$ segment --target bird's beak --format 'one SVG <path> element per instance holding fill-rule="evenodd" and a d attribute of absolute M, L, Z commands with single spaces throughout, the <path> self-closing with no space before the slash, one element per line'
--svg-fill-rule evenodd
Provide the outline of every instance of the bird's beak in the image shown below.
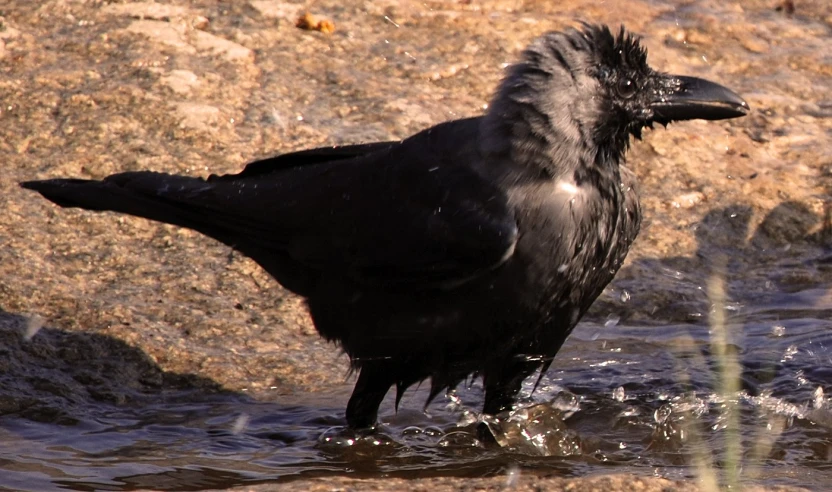
<path fill-rule="evenodd" d="M 739 95 L 727 88 L 712 82 L 702 79 L 684 76 L 664 76 L 655 98 L 649 105 L 653 112 L 655 121 L 674 121 L 695 119 L 716 120 L 734 118 L 746 115 L 750 109 L 748 105 Z"/>

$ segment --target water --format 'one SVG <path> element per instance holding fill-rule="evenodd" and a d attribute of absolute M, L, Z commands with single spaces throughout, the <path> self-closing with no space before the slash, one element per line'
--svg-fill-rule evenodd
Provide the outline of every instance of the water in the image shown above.
<path fill-rule="evenodd" d="M 612 471 L 651 474 L 657 469 L 670 478 L 698 476 L 692 463 L 701 454 L 725 463 L 726 400 L 717 390 L 708 325 L 627 326 L 583 323 L 576 330 L 535 392 L 530 394 L 534 377 L 526 385 L 522 408 L 499 421 L 476 413 L 483 397 L 477 380 L 420 412 L 427 390 L 410 391 L 396 414 L 389 399 L 382 408 L 382 427 L 373 435 L 353 435 L 343 427 L 342 413 L 350 388 L 346 385 L 321 393 L 253 401 L 242 396 L 190 397 L 190 403 L 117 406 L 91 405 L 75 410 L 72 420 L 65 424 L 6 416 L 0 422 L 0 486 L 21 490 L 129 490 L 138 488 L 189 490 L 333 475 L 419 477 L 440 475 L 490 476 L 515 470 L 555 470 L 570 476 Z M 827 395 L 832 391 L 832 323 L 825 314 L 832 308 L 826 289 L 813 289 L 780 296 L 771 304 L 745 306 L 742 314 L 728 319 L 742 367 L 741 391 L 727 396 L 739 413 L 744 481 L 820 487 L 832 478 L 832 403 Z M 483 418 L 498 444 L 481 440 Z"/>
<path fill-rule="evenodd" d="M 727 3 L 710 1 L 592 2 L 524 2 L 400 2 L 400 10 L 333 2 L 328 11 L 347 38 L 296 36 L 291 20 L 264 18 L 228 3 L 231 14 L 205 8 L 213 33 L 257 50 L 253 65 L 233 65 L 216 56 L 179 51 L 151 37 L 129 36 L 120 31 L 134 19 L 99 16 L 97 5 L 74 2 L 53 15 L 19 0 L 35 20 L 26 24 L 11 7 L 0 31 L 8 50 L 0 90 L 10 91 L 1 115 L 2 186 L 26 179 L 91 172 L 96 176 L 140 167 L 175 172 L 234 172 L 248 158 L 301 147 L 403 137 L 434 122 L 480 112 L 503 67 L 523 44 L 517 25 L 531 33 L 585 19 L 627 24 L 651 35 L 651 61 L 657 68 L 717 77 L 749 98 L 755 113 L 726 125 L 695 126 L 635 145 L 629 160 L 639 172 L 647 220 L 631 264 L 572 335 L 534 393 L 530 377 L 519 410 L 498 420 L 480 415 L 482 388 L 477 380 L 421 411 L 428 388 L 408 391 L 397 414 L 390 396 L 382 407 L 379 433 L 358 437 L 344 430 L 343 413 L 352 385 L 326 386 L 310 393 L 216 393 L 209 383 L 265 378 L 245 365 L 246 359 L 265 358 L 285 376 L 318 368 L 334 348 L 293 332 L 292 309 L 270 310 L 284 301 L 264 274 L 229 256 L 226 247 L 135 221 L 53 211 L 15 189 L 3 194 L 0 306 L 11 313 L 44 312 L 21 326 L 28 345 L 6 337 L 5 312 L 0 316 L 0 378 L 9 373 L 0 386 L 0 488 L 15 490 L 193 490 L 259 483 L 285 483 L 317 476 L 389 477 L 494 476 L 555 472 L 576 477 L 611 471 L 694 479 L 702 473 L 696 462 L 713 465 L 720 480 L 732 461 L 742 460 L 743 483 L 788 484 L 824 490 L 832 477 L 832 299 L 827 256 L 817 260 L 825 229 L 816 231 L 829 200 L 829 40 L 822 2 L 800 3 L 793 19 L 775 12 L 772 2 Z M 728 253 L 730 351 L 742 368 L 739 389 L 722 394 L 712 347 L 701 258 Z M 74 372 L 52 360 L 73 364 L 145 353 L 170 359 L 197 352 L 186 371 L 212 381 L 160 386 L 136 398 L 139 376 L 94 367 Z M 222 125 L 171 117 L 172 102 L 192 101 L 221 109 L 231 123 Z M 191 71 L 201 81 L 184 97 L 158 81 L 174 69 Z M 753 166 L 744 167 L 721 146 L 701 143 L 700 133 L 722 143 L 741 143 Z M 98 331 L 125 342 L 86 343 L 84 335 Z M 225 346 L 242 333 L 270 345 L 273 357 L 253 341 Z M 38 389 L 22 399 L 15 377 Z M 776 217 L 753 232 L 753 214 Z M 8 370 L 7 354 L 24 362 Z M 734 417 L 740 419 L 739 439 L 731 432 Z M 114 377 L 109 386 L 96 380 L 102 374 Z M 15 25 L 26 35 L 12 42 Z M 298 387 L 315 386 L 299 377 Z"/>

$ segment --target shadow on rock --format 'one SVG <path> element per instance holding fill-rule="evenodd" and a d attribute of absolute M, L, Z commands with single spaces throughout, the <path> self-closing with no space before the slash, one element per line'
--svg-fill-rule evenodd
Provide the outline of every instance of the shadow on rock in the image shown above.
<path fill-rule="evenodd" d="M 117 406 L 182 402 L 221 394 L 225 397 L 247 402 L 248 397 L 224 389 L 213 380 L 190 374 L 180 374 L 163 371 L 142 351 L 110 336 L 72 332 L 51 328 L 39 328 L 38 322 L 22 316 L 0 311 L 0 416 L 14 415 L 39 422 L 72 425 L 77 422 L 76 416 L 82 407 L 94 404 L 107 404 Z"/>
<path fill-rule="evenodd" d="M 738 309 L 743 302 L 763 295 L 797 291 L 824 283 L 832 269 L 832 257 L 829 253 L 832 235 L 831 213 L 827 212 L 826 217 L 820 217 L 802 202 L 786 201 L 769 211 L 752 232 L 755 212 L 750 205 L 738 204 L 712 209 L 693 228 L 697 241 L 697 249 L 693 255 L 658 258 L 640 258 L 620 271 L 612 287 L 592 308 L 590 317 L 615 317 L 641 323 L 697 322 L 706 317 L 709 304 L 705 287 L 716 261 L 724 261 L 729 310 Z"/>

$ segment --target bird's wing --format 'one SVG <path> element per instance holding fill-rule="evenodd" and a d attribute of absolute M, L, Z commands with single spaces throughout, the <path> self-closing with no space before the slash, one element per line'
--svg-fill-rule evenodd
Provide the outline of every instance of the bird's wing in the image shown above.
<path fill-rule="evenodd" d="M 243 240 L 253 241 L 259 249 L 285 251 L 294 260 L 317 270 L 344 275 L 359 283 L 413 288 L 457 285 L 497 266 L 512 254 L 517 238 L 517 226 L 503 193 L 472 171 L 470 164 L 478 155 L 475 150 L 478 125 L 474 121 L 462 120 L 428 130 L 402 142 L 390 142 L 328 150 L 318 149 L 250 164 L 240 175 L 211 179 L 207 184 L 214 186 L 188 199 L 190 203 L 206 205 L 225 216 L 223 222 Z M 302 165 L 288 165 L 292 160 Z"/>
<path fill-rule="evenodd" d="M 373 153 L 388 150 L 401 142 L 398 141 L 390 141 L 351 145 L 324 147 L 297 151 L 260 160 L 248 164 L 241 173 L 222 176 L 212 175 L 208 180 L 238 179 L 244 177 L 252 177 L 267 174 L 285 169 L 341 160 L 351 159 Z"/>
<path fill-rule="evenodd" d="M 476 141 L 479 126 L 475 120 L 460 120 L 429 129 L 404 141 L 308 150 L 252 163 L 237 175 L 213 176 L 207 180 L 149 172 L 124 173 L 108 177 L 103 181 L 57 180 L 23 183 L 60 205 L 100 210 L 112 210 L 192 228 L 240 249 L 265 266 L 276 261 L 291 261 L 328 275 L 340 275 L 361 284 L 397 286 L 414 289 L 457 285 L 503 263 L 513 252 L 518 232 L 504 193 L 471 170 L 478 160 Z"/>

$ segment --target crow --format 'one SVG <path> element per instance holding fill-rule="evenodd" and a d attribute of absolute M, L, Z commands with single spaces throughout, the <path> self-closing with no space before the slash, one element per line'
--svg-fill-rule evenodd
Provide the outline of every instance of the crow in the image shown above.
<path fill-rule="evenodd" d="M 640 140 L 643 127 L 690 119 L 716 120 L 743 116 L 750 110 L 745 101 L 731 90 L 703 79 L 659 73 L 648 66 L 644 47 L 623 26 L 616 36 L 607 26 L 584 24 L 577 28 L 547 33 L 534 40 L 506 73 L 485 115 L 441 123 L 402 140 L 302 150 L 249 163 L 240 173 L 201 178 L 150 172 L 125 172 L 100 180 L 54 179 L 20 183 L 61 206 L 124 213 L 197 230 L 252 258 L 284 287 L 304 298 L 320 336 L 341 345 L 359 375 L 345 413 L 350 429 L 375 429 L 379 406 L 391 387 L 396 386 L 396 409 L 406 388 L 430 378 L 431 386 L 427 403 L 469 377 L 482 377 L 485 393 L 483 413 L 496 414 L 513 408 L 523 381 L 539 369 L 541 378 L 568 335 L 620 267 L 639 230 L 641 216 L 634 175 L 622 164 L 632 136 Z"/>

